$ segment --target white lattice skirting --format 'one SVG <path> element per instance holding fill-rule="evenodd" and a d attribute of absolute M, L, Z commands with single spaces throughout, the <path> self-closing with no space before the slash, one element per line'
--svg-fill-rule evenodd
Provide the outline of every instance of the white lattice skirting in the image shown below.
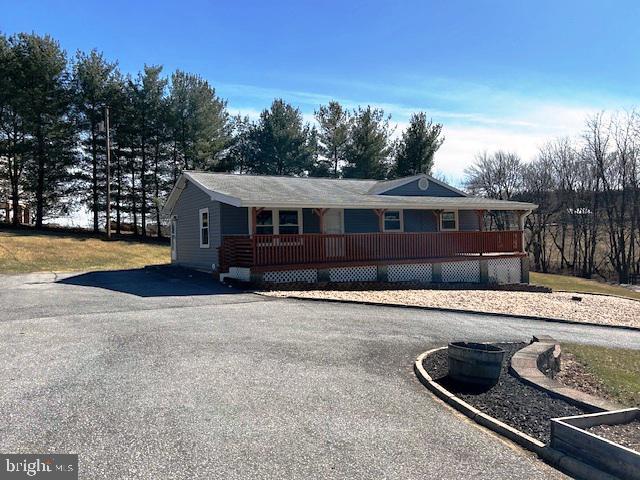
<path fill-rule="evenodd" d="M 497 259 L 488 259 L 488 279 L 490 283 L 507 284 L 521 283 L 521 258 L 497 258 Z"/>
<path fill-rule="evenodd" d="M 246 282 L 249 282 L 251 277 L 250 269 L 242 267 L 230 267 L 228 274 L 226 274 L 227 277 L 235 279 Z"/>
<path fill-rule="evenodd" d="M 480 261 L 473 261 L 446 262 L 441 264 L 441 268 L 442 282 L 447 283 L 480 283 Z"/>
<path fill-rule="evenodd" d="M 276 271 L 268 272 L 263 273 L 263 281 L 266 283 L 317 283 L 317 269 L 304 269 L 302 270 Z"/>
<path fill-rule="evenodd" d="M 489 283 L 500 284 L 513 284 L 522 282 L 521 258 L 490 258 L 482 261 L 487 261 L 487 279 Z M 468 261 L 446 262 L 440 263 L 441 275 L 441 282 L 446 283 L 479 283 L 481 279 L 481 264 L 477 259 Z M 428 283 L 433 282 L 433 264 L 427 263 L 420 264 L 400 264 L 387 266 L 387 277 L 389 282 L 415 282 Z M 330 268 L 328 272 L 329 282 L 369 282 L 378 280 L 378 268 L 374 265 L 366 266 L 340 267 Z M 271 271 L 262 274 L 262 281 L 266 283 L 317 283 L 319 275 L 317 269 L 299 269 L 295 270 Z M 248 282 L 252 278 L 248 268 L 231 267 L 228 274 L 221 274 L 221 281 L 223 276 Z"/>
<path fill-rule="evenodd" d="M 402 265 L 389 265 L 388 270 L 388 278 L 390 282 L 415 282 L 428 283 L 432 281 L 432 264 L 404 264 Z"/>
<path fill-rule="evenodd" d="M 333 268 L 329 269 L 329 282 L 356 282 L 377 281 L 377 266 L 359 266 L 357 267 L 347 267 Z"/>

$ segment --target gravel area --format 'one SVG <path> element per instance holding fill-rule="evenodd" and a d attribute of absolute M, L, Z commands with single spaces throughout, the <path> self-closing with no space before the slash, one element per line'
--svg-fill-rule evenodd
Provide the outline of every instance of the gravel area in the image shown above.
<path fill-rule="evenodd" d="M 375 302 L 382 303 L 432 307 L 518 315 L 536 316 L 610 325 L 624 325 L 640 328 L 640 301 L 604 295 L 580 294 L 562 292 L 544 293 L 479 290 L 443 290 L 413 289 L 411 290 L 374 290 L 352 291 L 333 290 L 271 291 L 263 294 L 279 297 L 292 297 Z M 580 297 L 581 301 L 571 300 L 576 296 Z"/>
<path fill-rule="evenodd" d="M 637 420 L 626 424 L 614 425 L 599 425 L 587 429 L 588 432 L 602 437 L 634 450 L 640 452 L 640 421 Z"/>
<path fill-rule="evenodd" d="M 526 343 L 497 343 L 506 353 L 500 378 L 497 384 L 487 390 L 473 388 L 453 382 L 448 376 L 448 358 L 446 350 L 441 350 L 425 358 L 423 365 L 432 378 L 460 398 L 484 412 L 546 443 L 550 442 L 550 418 L 562 417 L 582 414 L 586 412 L 559 399 L 553 398 L 547 394 L 526 385 L 518 380 L 507 371 L 511 358 L 515 352 L 527 345 Z"/>

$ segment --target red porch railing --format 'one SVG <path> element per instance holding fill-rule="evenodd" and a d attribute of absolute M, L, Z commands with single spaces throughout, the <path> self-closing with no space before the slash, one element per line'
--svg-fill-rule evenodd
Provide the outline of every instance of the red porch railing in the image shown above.
<path fill-rule="evenodd" d="M 367 261 L 390 261 L 452 257 L 464 255 L 476 255 L 502 253 L 519 253 L 522 249 L 522 231 L 472 231 L 468 232 L 399 233 L 333 234 L 269 235 L 237 236 L 224 237 L 219 251 L 220 270 L 226 272 L 230 266 L 247 267 L 257 267 L 295 265 L 314 265 L 347 263 Z"/>

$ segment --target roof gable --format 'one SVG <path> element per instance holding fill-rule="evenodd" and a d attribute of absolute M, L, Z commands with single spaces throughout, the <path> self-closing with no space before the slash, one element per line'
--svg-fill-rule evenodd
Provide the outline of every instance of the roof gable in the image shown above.
<path fill-rule="evenodd" d="M 467 197 L 467 194 L 431 176 L 424 174 L 419 174 L 413 176 L 379 182 L 370 189 L 368 193 L 378 195 L 411 196 L 457 197 Z M 421 184 L 426 184 L 426 188 L 421 188 Z"/>

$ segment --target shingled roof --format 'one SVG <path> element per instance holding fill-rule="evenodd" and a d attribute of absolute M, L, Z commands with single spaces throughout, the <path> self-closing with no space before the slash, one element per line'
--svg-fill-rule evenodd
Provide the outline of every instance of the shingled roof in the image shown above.
<path fill-rule="evenodd" d="M 530 203 L 498 200 L 469 196 L 427 175 L 419 175 L 391 181 L 272 176 L 264 176 L 187 171 L 181 176 L 166 202 L 163 213 L 170 214 L 181 192 L 189 181 L 209 195 L 211 199 L 239 207 L 331 208 L 373 208 L 421 209 L 502 210 L 534 210 L 537 206 Z M 447 188 L 461 195 L 452 197 L 430 196 L 406 196 L 379 194 L 382 192 L 420 178 L 422 176 Z"/>

